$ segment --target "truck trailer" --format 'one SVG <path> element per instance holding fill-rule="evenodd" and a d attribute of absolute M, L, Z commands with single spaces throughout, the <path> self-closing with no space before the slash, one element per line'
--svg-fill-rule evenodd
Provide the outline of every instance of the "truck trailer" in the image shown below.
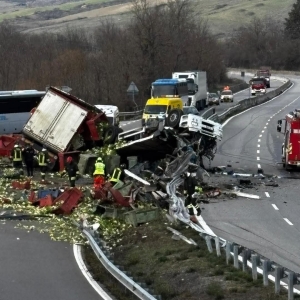
<path fill-rule="evenodd" d="M 208 96 L 207 79 L 207 75 L 205 71 L 186 71 L 182 72 L 176 72 L 172 73 L 172 78 L 177 79 L 186 79 L 188 86 L 188 100 L 186 104 L 184 105 L 189 106 L 194 106 L 198 109 L 196 110 L 201 110 L 208 106 Z"/>
<path fill-rule="evenodd" d="M 68 155 L 77 155 L 82 151 L 96 146 L 100 146 L 106 143 L 114 143 L 119 132 L 119 128 L 113 125 L 109 125 L 109 121 L 104 112 L 96 107 L 66 92 L 54 87 L 50 87 L 40 103 L 24 127 L 22 132 L 24 137 L 23 141 L 25 145 L 29 143 L 33 144 L 34 148 L 39 151 L 45 146 L 48 150 L 51 162 L 50 169 L 57 167 L 61 170 L 64 168 L 65 158 Z"/>

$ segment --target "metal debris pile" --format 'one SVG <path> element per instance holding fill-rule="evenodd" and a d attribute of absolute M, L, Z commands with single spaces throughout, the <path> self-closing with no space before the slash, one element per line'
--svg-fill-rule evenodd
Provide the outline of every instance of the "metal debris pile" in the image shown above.
<path fill-rule="evenodd" d="M 127 226 L 135 226 L 161 218 L 163 211 L 170 222 L 174 222 L 178 220 L 187 224 L 198 231 L 203 232 L 197 217 L 196 207 L 194 210 L 196 218 L 192 219 L 191 209 L 187 209 L 185 202 L 187 198 L 184 189 L 184 180 L 191 175 L 198 189 L 190 196 L 195 204 L 206 204 L 222 195 L 233 197 L 237 193 L 230 193 L 205 183 L 205 176 L 210 176 L 204 167 L 203 162 L 205 156 L 210 162 L 214 157 L 218 140 L 222 139 L 222 128 L 220 124 L 203 119 L 199 125 L 193 118 L 188 116 L 185 124 L 181 124 L 174 128 L 165 126 L 165 119 L 149 119 L 144 126 L 120 133 L 116 143 L 90 149 L 80 154 L 78 164 L 81 177 L 76 183 L 76 188 L 69 188 L 65 178 L 61 178 L 59 173 L 48 174 L 48 181 L 44 182 L 34 179 L 28 179 L 12 168 L 5 165 L 0 182 L 0 202 L 4 211 L 1 219 L 33 219 L 46 226 L 36 225 L 24 226 L 28 231 L 40 228 L 42 232 L 49 232 L 52 239 L 59 240 L 67 240 L 71 242 L 83 242 L 80 232 L 73 226 L 73 222 L 78 222 L 84 218 L 90 224 L 99 223 L 98 231 L 106 240 L 117 241 Z M 106 178 L 101 184 L 96 184 L 92 179 L 97 157 L 102 157 L 106 168 Z M 110 181 L 113 170 L 125 164 L 120 179 L 116 182 Z"/>

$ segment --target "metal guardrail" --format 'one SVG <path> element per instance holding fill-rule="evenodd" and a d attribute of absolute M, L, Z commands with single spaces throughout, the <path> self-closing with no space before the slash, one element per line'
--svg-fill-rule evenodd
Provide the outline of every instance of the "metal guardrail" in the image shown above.
<path fill-rule="evenodd" d="M 153 296 L 147 290 L 142 287 L 137 283 L 132 278 L 128 276 L 116 266 L 111 262 L 107 256 L 107 250 L 103 249 L 102 241 L 100 239 L 90 227 L 83 224 L 82 225 L 75 222 L 73 223 L 82 230 L 82 232 L 89 242 L 90 245 L 98 259 L 111 275 L 112 275 L 122 284 L 130 291 L 134 294 L 140 299 L 145 300 L 161 300 L 161 296 L 157 295 Z"/>
<path fill-rule="evenodd" d="M 294 294 L 300 294 L 300 289 L 296 289 L 295 285 L 299 286 L 300 278 L 300 274 L 291 271 L 260 255 L 252 250 L 237 244 L 225 241 L 219 237 L 210 235 L 206 233 L 200 233 L 200 236 L 205 238 L 209 253 L 213 253 L 213 248 L 212 241 L 215 241 L 216 255 L 221 256 L 221 250 L 225 244 L 226 263 L 229 264 L 233 257 L 233 264 L 235 268 L 240 269 L 241 266 L 244 273 L 248 271 L 247 267 L 252 269 L 252 277 L 253 281 L 257 281 L 258 276 L 257 272 L 263 276 L 263 282 L 264 286 L 267 286 L 269 280 L 275 283 L 275 293 L 279 295 L 281 286 L 288 290 L 288 300 L 294 300 Z"/>
<path fill-rule="evenodd" d="M 144 110 L 142 109 L 140 110 L 139 110 L 131 112 L 119 112 L 119 117 L 121 121 L 129 120 L 130 119 L 134 119 L 141 116 L 142 115 Z"/>

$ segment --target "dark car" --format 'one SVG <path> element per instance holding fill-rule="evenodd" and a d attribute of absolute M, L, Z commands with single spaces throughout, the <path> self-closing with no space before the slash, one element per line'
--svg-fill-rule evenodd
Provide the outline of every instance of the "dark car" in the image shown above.
<path fill-rule="evenodd" d="M 209 93 L 208 98 L 208 104 L 211 105 L 215 104 L 218 105 L 220 104 L 220 96 L 219 98 L 218 94 L 214 93 Z"/>

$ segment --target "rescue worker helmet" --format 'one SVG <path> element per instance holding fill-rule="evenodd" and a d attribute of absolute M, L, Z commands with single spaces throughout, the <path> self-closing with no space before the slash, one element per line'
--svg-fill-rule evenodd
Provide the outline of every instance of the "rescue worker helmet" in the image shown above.
<path fill-rule="evenodd" d="M 67 158 L 67 163 L 71 163 L 73 160 L 74 159 L 70 156 L 68 157 Z"/>
<path fill-rule="evenodd" d="M 103 162 L 102 158 L 100 157 L 98 157 L 96 162 Z"/>
<path fill-rule="evenodd" d="M 126 164 L 121 164 L 120 167 L 122 169 L 126 169 Z"/>
<path fill-rule="evenodd" d="M 19 148 L 19 146 L 20 145 L 16 144 L 15 143 L 14 148 Z"/>

